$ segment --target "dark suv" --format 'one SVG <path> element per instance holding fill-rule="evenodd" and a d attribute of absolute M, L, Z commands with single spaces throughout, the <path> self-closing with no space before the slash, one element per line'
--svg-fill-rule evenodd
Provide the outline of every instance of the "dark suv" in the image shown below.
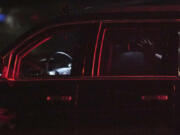
<path fill-rule="evenodd" d="M 3 60 L 4 65 L 3 76 L 7 80 L 9 87 L 7 88 L 8 98 L 4 99 L 5 106 L 13 108 L 17 115 L 16 116 L 19 121 L 29 121 L 26 123 L 34 123 L 43 122 L 40 125 L 47 123 L 60 123 L 57 125 L 87 125 L 93 124 L 98 125 L 112 124 L 119 125 L 139 124 L 144 125 L 149 124 L 153 126 L 165 123 L 172 126 L 175 109 L 178 105 L 178 95 L 179 86 L 178 82 L 180 73 L 179 70 L 179 61 L 180 17 L 180 6 L 152 6 L 141 6 L 139 7 L 127 7 L 120 10 L 106 13 L 104 12 L 63 18 L 34 29 L 21 37 L 15 44 L 8 49 L 4 51 Z"/>

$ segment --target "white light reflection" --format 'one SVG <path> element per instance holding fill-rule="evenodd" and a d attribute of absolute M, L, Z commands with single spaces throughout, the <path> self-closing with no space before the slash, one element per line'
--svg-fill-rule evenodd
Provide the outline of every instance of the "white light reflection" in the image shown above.
<path fill-rule="evenodd" d="M 70 63 L 69 62 L 68 67 L 57 68 L 53 70 L 49 71 L 48 70 L 48 75 L 52 76 L 59 75 L 71 75 L 72 64 Z"/>
<path fill-rule="evenodd" d="M 63 52 L 56 52 L 56 53 L 64 55 L 71 59 L 73 58 L 69 55 Z"/>
<path fill-rule="evenodd" d="M 161 54 L 155 53 L 155 57 L 159 58 L 157 59 L 162 59 L 163 56 Z"/>

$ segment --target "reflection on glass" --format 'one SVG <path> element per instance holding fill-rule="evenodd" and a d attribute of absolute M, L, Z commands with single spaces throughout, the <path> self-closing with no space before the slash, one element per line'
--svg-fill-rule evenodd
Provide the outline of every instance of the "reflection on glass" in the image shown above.
<path fill-rule="evenodd" d="M 73 64 L 68 64 L 68 67 L 57 68 L 51 71 L 48 71 L 48 75 L 52 76 L 57 75 L 71 75 L 71 71 L 72 67 L 70 66 Z"/>
<path fill-rule="evenodd" d="M 165 33 L 164 30 L 156 28 L 139 30 L 138 28 L 136 29 L 109 29 L 106 33 L 103 46 L 100 69 L 100 75 L 151 75 L 155 76 L 164 75 L 172 75 L 176 74 L 175 69 L 176 64 L 174 61 L 178 58 L 174 57 L 177 52 L 176 47 L 172 46 L 176 41 L 176 36 L 173 36 L 168 33 L 169 32 Z M 164 38 L 162 41 L 162 36 Z"/>
<path fill-rule="evenodd" d="M 77 24 L 69 27 L 63 26 L 62 28 L 52 29 L 52 31 L 47 31 L 43 33 L 37 37 L 35 38 L 42 38 L 47 35 L 50 35 L 52 38 L 49 40 L 38 46 L 29 52 L 21 61 L 19 69 L 18 77 L 23 78 L 37 78 L 47 78 L 50 76 L 58 77 L 67 75 L 68 76 L 78 75 L 81 74 L 81 64 L 85 54 L 84 55 L 84 50 L 88 48 L 91 43 L 93 43 L 96 39 L 97 27 L 92 24 L 85 24 L 81 25 Z M 32 45 L 36 44 L 37 43 L 33 43 Z M 40 39 L 38 40 L 42 40 L 44 39 Z M 73 68 L 73 73 L 72 71 Z"/>

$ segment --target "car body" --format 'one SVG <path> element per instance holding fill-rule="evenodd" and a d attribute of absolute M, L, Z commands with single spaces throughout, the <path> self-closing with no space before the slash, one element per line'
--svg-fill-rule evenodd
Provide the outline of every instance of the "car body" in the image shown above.
<path fill-rule="evenodd" d="M 16 117 L 15 114 L 14 114 L 8 110 L 4 108 L 1 108 L 0 111 L 0 129 L 7 128 L 13 130 L 15 127 L 15 123 L 13 123 L 13 121 Z"/>
<path fill-rule="evenodd" d="M 100 13 L 61 18 L 51 23 L 45 24 L 25 34 L 3 53 L 4 71 L 3 75 L 9 87 L 7 89 L 8 97 L 3 101 L 7 101 L 7 106 L 14 109 L 19 120 L 37 123 L 38 120 L 44 124 L 48 121 L 59 122 L 64 126 L 64 121 L 68 121 L 67 126 L 76 123 L 84 125 L 91 123 L 112 124 L 129 125 L 131 122 L 137 124 L 150 124 L 153 126 L 159 123 L 166 123 L 171 126 L 175 109 L 175 105 L 178 106 L 178 100 L 179 78 L 179 42 L 180 10 L 179 6 L 156 6 L 141 7 L 127 7 L 120 10 L 106 13 L 104 11 Z"/>

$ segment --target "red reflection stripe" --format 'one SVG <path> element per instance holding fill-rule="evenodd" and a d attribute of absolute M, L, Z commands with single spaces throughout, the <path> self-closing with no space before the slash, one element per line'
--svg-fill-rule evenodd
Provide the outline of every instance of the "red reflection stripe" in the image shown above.
<path fill-rule="evenodd" d="M 53 37 L 48 37 L 46 38 L 35 45 L 24 53 L 24 55 L 22 55 L 19 59 L 18 61 L 18 53 L 16 56 L 14 65 L 13 74 L 12 78 L 15 79 L 15 74 L 17 70 L 17 75 L 19 75 L 20 61 L 21 63 L 22 58 L 23 58 L 34 49 L 46 42 L 52 38 Z"/>
<path fill-rule="evenodd" d="M 104 30 L 101 43 L 100 52 L 98 61 L 98 65 L 97 76 L 101 75 L 100 74 L 100 70 L 101 62 L 100 64 L 101 60 L 102 52 L 103 47 L 104 39 L 106 32 L 107 29 L 104 29 Z"/>
<path fill-rule="evenodd" d="M 13 78 L 15 78 L 16 75 L 18 77 L 19 74 L 20 64 L 21 63 L 21 60 L 22 58 L 21 58 L 21 53 L 23 53 L 23 51 L 25 51 L 27 48 L 31 47 L 33 44 L 35 44 L 37 41 L 35 41 L 27 45 L 25 48 L 18 52 L 16 56 L 15 63 L 14 63 L 14 69 L 13 69 Z M 18 57 L 20 58 L 18 59 Z M 19 56 L 20 56 L 20 57 Z M 16 68 L 17 67 L 17 68 Z M 17 69 L 17 70 L 16 70 Z M 17 73 L 16 73 L 17 72 Z"/>
<path fill-rule="evenodd" d="M 10 56 L 8 63 L 8 67 L 6 73 L 5 78 L 8 78 L 9 71 L 12 58 L 12 56 L 14 52 L 15 51 L 11 51 Z"/>
<path fill-rule="evenodd" d="M 26 55 L 39 46 L 51 39 L 53 37 L 48 37 L 46 38 L 32 47 L 32 48 L 25 52 L 23 56 L 22 54 L 22 58 L 24 58 Z"/>
<path fill-rule="evenodd" d="M 146 96 L 141 96 L 141 100 L 146 101 L 151 101 L 155 100 L 166 101 L 168 100 L 168 95 L 148 95 Z"/>
<path fill-rule="evenodd" d="M 98 43 L 99 38 L 102 25 L 102 21 L 101 20 L 100 24 L 97 36 L 95 47 L 93 59 L 92 68 L 92 78 L 94 75 L 94 69 L 95 65 L 96 55 Z"/>
<path fill-rule="evenodd" d="M 19 56 L 23 54 L 23 52 L 38 42 L 38 40 L 36 40 L 30 43 L 25 47 L 16 54 L 19 55 Z"/>

